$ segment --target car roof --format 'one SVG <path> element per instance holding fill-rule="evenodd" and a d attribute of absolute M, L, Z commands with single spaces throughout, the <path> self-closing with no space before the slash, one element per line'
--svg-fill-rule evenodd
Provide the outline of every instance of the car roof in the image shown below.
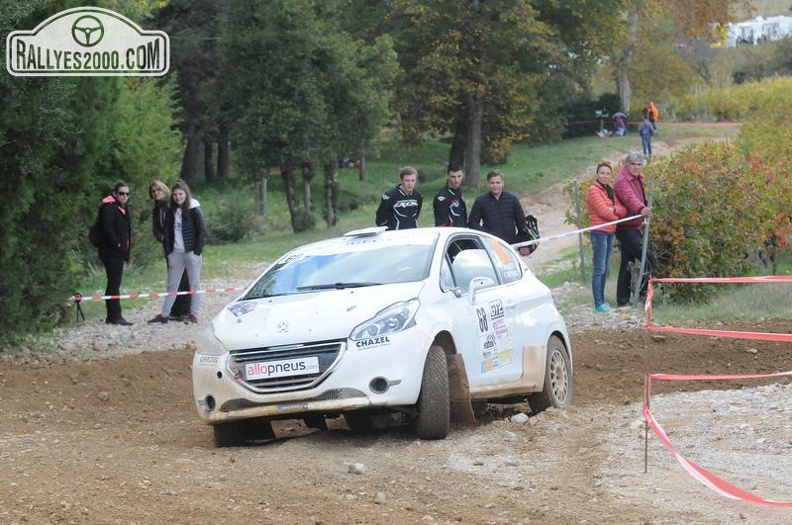
<path fill-rule="evenodd" d="M 322 240 L 296 247 L 289 253 L 314 253 L 328 251 L 336 251 L 340 249 L 354 249 L 358 247 L 365 249 L 373 245 L 385 246 L 406 245 L 429 245 L 445 239 L 454 234 L 464 233 L 481 235 L 482 232 L 465 228 L 439 227 L 430 227 L 401 230 L 387 230 L 383 227 L 371 227 L 349 231 L 342 236 Z"/>

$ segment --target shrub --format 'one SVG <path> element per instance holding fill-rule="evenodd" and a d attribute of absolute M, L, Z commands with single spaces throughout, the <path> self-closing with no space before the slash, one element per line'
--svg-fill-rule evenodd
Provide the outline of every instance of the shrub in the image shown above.
<path fill-rule="evenodd" d="M 644 171 L 648 185 L 654 182 L 650 245 L 657 258 L 656 277 L 727 277 L 748 275 L 757 270 L 755 255 L 760 250 L 786 247 L 792 231 L 790 224 L 792 186 L 787 167 L 792 163 L 792 112 L 787 101 L 792 99 L 792 79 L 780 79 L 719 91 L 725 101 L 723 106 L 747 116 L 747 120 L 734 143 L 705 142 L 692 145 L 652 164 Z M 707 286 L 676 287 L 664 286 L 672 301 L 683 302 L 706 299 L 711 290 Z M 580 198 L 584 199 L 591 180 L 581 182 Z M 588 225 L 585 202 L 581 202 L 583 226 Z M 767 245 L 768 238 L 775 239 L 775 245 Z M 572 193 L 572 185 L 565 188 L 568 194 Z M 714 90 L 709 100 L 717 100 Z M 575 222 L 570 212 L 567 220 Z"/>
<path fill-rule="evenodd" d="M 248 239 L 261 229 L 263 221 L 262 215 L 257 214 L 255 199 L 253 191 L 244 187 L 237 190 L 221 193 L 208 189 L 200 200 L 206 216 L 207 230 L 207 243 L 214 244 L 234 243 Z"/>

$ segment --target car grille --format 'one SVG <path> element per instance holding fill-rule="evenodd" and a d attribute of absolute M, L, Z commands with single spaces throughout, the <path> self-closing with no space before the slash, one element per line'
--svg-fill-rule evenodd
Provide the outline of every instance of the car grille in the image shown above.
<path fill-rule="evenodd" d="M 263 393 L 272 393 L 308 389 L 320 384 L 328 374 L 327 372 L 341 356 L 346 346 L 346 340 L 339 341 L 329 341 L 287 346 L 248 349 L 231 352 L 230 362 L 235 363 L 241 368 L 248 364 L 259 363 L 316 356 L 319 363 L 319 372 L 307 375 L 298 375 L 242 381 L 246 386 L 254 392 Z"/>

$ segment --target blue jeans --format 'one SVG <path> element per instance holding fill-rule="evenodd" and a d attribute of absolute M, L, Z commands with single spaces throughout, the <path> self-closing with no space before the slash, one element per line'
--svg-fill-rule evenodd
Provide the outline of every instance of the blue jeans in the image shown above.
<path fill-rule="evenodd" d="M 652 157 L 651 135 L 642 135 L 641 137 L 643 150 L 643 154 L 646 156 Z"/>
<path fill-rule="evenodd" d="M 614 234 L 593 230 L 590 235 L 593 250 L 592 289 L 595 307 L 605 303 L 604 292 L 607 276 L 610 270 L 610 264 L 614 242 Z"/>

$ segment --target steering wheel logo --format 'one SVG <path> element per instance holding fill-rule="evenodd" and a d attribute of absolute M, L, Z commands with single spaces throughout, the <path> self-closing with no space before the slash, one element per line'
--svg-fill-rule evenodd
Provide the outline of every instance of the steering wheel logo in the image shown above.
<path fill-rule="evenodd" d="M 84 47 L 92 47 L 98 44 L 102 39 L 104 35 L 104 26 L 98 18 L 90 15 L 86 15 L 77 19 L 73 24 L 71 30 L 73 40 Z"/>

